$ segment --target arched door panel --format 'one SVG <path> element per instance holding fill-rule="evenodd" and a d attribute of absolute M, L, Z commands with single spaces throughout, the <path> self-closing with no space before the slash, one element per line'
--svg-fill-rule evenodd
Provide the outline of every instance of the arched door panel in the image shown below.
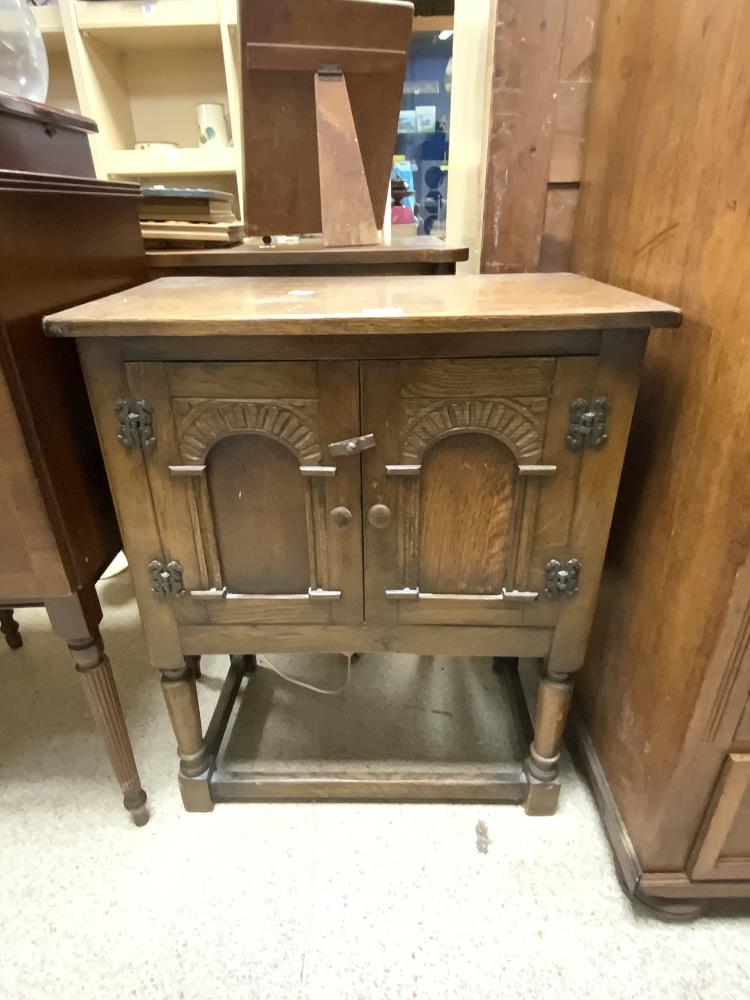
<path fill-rule="evenodd" d="M 430 593 L 489 595 L 499 593 L 513 576 L 513 555 L 514 509 L 517 500 L 516 465 L 512 452 L 497 439 L 478 433 L 468 433 L 442 438 L 426 454 L 422 467 L 420 488 L 418 577 L 420 590 Z"/>
<path fill-rule="evenodd" d="M 328 444 L 359 433 L 359 392 L 356 362 L 256 362 L 194 363 L 132 363 L 127 366 L 132 397 L 148 399 L 153 409 L 155 445 L 144 454 L 162 543 L 162 553 L 154 556 L 181 565 L 185 592 L 173 605 L 178 620 L 187 624 L 356 624 L 362 621 L 361 482 L 360 461 L 329 455 Z M 347 523 L 331 514 L 342 507 L 352 512 Z"/>
<path fill-rule="evenodd" d="M 363 475 L 365 522 L 366 609 L 369 622 L 397 625 L 512 625 L 548 627 L 556 622 L 558 605 L 544 597 L 546 563 L 567 550 L 581 455 L 568 449 L 565 441 L 571 401 L 588 393 L 594 374 L 594 362 L 587 358 L 509 358 L 503 359 L 380 361 L 362 363 L 362 430 L 374 429 L 380 446 L 364 455 Z"/>

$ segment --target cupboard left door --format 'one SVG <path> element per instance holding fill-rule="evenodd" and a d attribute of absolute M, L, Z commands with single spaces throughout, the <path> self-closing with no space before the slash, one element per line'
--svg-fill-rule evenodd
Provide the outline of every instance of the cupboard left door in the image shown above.
<path fill-rule="evenodd" d="M 360 462 L 329 455 L 328 445 L 359 434 L 359 396 L 357 362 L 176 362 L 130 362 L 126 366 L 130 399 L 149 408 L 153 440 L 142 449 L 167 571 L 172 563 L 171 597 L 178 622 L 229 624 L 357 624 L 363 620 Z"/>

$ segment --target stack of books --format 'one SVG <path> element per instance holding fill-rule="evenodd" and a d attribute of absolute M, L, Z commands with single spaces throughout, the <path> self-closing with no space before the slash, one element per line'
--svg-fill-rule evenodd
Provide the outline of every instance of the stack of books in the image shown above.
<path fill-rule="evenodd" d="M 242 242 L 245 234 L 244 227 L 234 214 L 232 206 L 233 196 L 228 192 L 209 189 L 153 186 L 143 188 L 143 199 L 139 212 L 142 235 L 149 248 L 170 247 L 198 248 L 216 246 L 227 246 Z"/>

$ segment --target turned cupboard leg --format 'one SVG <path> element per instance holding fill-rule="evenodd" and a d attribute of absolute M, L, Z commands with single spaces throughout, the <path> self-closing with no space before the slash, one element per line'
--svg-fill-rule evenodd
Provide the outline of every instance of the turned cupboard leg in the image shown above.
<path fill-rule="evenodd" d="M 525 804 L 525 811 L 531 815 L 551 815 L 556 811 L 559 793 L 558 767 L 563 733 L 571 701 L 573 686 L 570 674 L 558 674 L 547 668 L 539 681 L 533 740 L 524 767 L 529 783 L 529 790 Z"/>
<path fill-rule="evenodd" d="M 202 677 L 201 666 L 201 655 L 186 655 L 184 658 L 185 665 L 196 681 Z"/>
<path fill-rule="evenodd" d="M 203 735 L 193 666 L 187 663 L 180 668 L 172 670 L 162 669 L 161 687 L 177 743 L 177 751 L 180 762 L 179 780 L 184 806 L 189 811 L 209 811 L 213 809 L 208 786 L 210 758 Z"/>
<path fill-rule="evenodd" d="M 201 655 L 190 654 L 183 657 L 186 667 L 196 681 L 202 677 L 201 666 Z M 254 673 L 257 669 L 257 662 L 254 654 L 241 654 L 244 661 L 243 666 L 243 672 L 247 674 Z"/>
<path fill-rule="evenodd" d="M 0 611 L 0 631 L 3 635 L 8 646 L 14 650 L 20 648 L 23 644 L 23 640 L 21 635 L 19 626 L 14 617 L 13 608 L 2 608 Z"/>
<path fill-rule="evenodd" d="M 257 670 L 257 660 L 255 654 L 243 654 L 243 673 L 248 674 L 255 673 Z"/>
<path fill-rule="evenodd" d="M 146 792 L 142 788 L 115 682 L 98 627 L 102 617 L 101 609 L 95 589 L 91 586 L 76 594 L 61 598 L 48 599 L 45 604 L 53 630 L 66 641 L 76 666 L 92 716 L 102 737 L 114 771 L 124 795 L 123 803 L 137 826 L 146 824 L 149 817 Z"/>

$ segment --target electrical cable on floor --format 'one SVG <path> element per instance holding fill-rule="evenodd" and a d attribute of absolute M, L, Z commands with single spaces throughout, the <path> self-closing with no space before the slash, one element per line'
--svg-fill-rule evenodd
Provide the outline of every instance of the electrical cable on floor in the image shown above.
<path fill-rule="evenodd" d="M 319 694 L 330 696 L 335 696 L 341 694 L 349 684 L 351 679 L 351 671 L 352 659 L 354 654 L 350 653 L 345 653 L 347 661 L 346 678 L 344 682 L 340 687 L 333 689 L 324 689 L 287 675 L 276 666 L 265 656 L 258 655 L 256 658 L 258 665 L 276 674 L 289 683 L 306 689 Z"/>

